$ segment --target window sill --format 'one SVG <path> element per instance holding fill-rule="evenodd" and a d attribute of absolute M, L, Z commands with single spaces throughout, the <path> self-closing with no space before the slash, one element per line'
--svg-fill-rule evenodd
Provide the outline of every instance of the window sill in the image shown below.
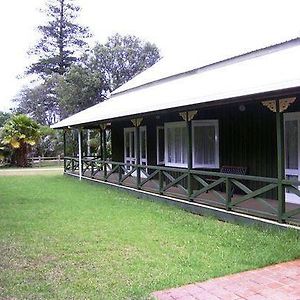
<path fill-rule="evenodd" d="M 218 165 L 193 165 L 193 170 L 194 168 L 197 169 L 218 169 L 221 167 Z"/>
<path fill-rule="evenodd" d="M 170 167 L 185 168 L 189 167 L 186 165 L 188 164 L 181 164 L 169 163 L 165 163 L 165 166 Z"/>

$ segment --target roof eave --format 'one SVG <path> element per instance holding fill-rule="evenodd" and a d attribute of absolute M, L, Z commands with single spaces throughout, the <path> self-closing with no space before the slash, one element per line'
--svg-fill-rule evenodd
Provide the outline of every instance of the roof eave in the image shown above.
<path fill-rule="evenodd" d="M 101 119 L 88 122 L 74 123 L 76 124 L 61 126 L 51 125 L 50 127 L 54 129 L 65 129 L 67 128 L 72 129 L 72 128 L 76 129 L 89 126 L 90 124 L 93 128 L 97 127 L 93 124 L 108 123 L 118 120 L 127 120 L 131 118 L 141 117 L 166 113 L 173 111 L 173 112 L 185 110 L 192 110 L 196 108 L 208 108 L 215 107 L 228 104 L 239 103 L 249 101 L 254 101 L 270 99 L 271 100 L 281 97 L 295 95 L 300 92 L 300 86 L 290 88 L 277 90 L 273 91 L 268 91 L 260 93 L 246 95 L 230 98 L 216 99 L 211 101 L 200 103 L 188 105 L 184 105 L 165 109 L 159 110 L 155 110 L 137 114 L 130 114 L 119 117 L 112 118 L 108 119 Z"/>

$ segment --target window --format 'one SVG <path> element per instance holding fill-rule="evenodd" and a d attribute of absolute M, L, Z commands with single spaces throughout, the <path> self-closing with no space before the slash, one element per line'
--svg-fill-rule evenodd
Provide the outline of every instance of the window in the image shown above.
<path fill-rule="evenodd" d="M 124 128 L 124 162 L 134 164 L 136 155 L 135 151 L 136 135 L 135 128 L 133 127 L 129 127 L 131 128 Z M 141 126 L 140 129 L 140 160 L 141 164 L 146 165 L 147 163 L 147 137 L 146 126 Z"/>
<path fill-rule="evenodd" d="M 218 120 L 200 120 L 198 121 L 192 121 L 192 137 L 193 167 L 206 168 L 219 168 L 219 147 L 218 134 L 219 136 L 218 129 Z"/>
<path fill-rule="evenodd" d="M 146 126 L 141 126 L 140 129 L 140 163 L 143 165 L 147 165 L 147 133 Z"/>
<path fill-rule="evenodd" d="M 134 128 L 124 128 L 124 162 L 128 164 L 135 164 L 135 133 Z M 129 170 L 131 170 L 131 167 L 127 166 L 125 167 Z"/>
<path fill-rule="evenodd" d="M 219 143 L 218 120 L 198 120 L 196 121 L 192 121 L 192 163 L 194 168 L 219 168 Z M 164 131 L 165 143 L 164 148 L 165 146 L 164 158 L 166 166 L 187 167 L 187 151 L 188 147 L 187 142 L 187 130 L 185 122 L 174 122 L 170 123 L 165 123 Z M 163 147 L 162 136 L 162 127 L 157 127 L 157 163 L 162 163 L 161 147 Z"/>
<path fill-rule="evenodd" d="M 170 123 L 165 123 L 165 165 L 168 166 L 187 167 L 187 135 L 186 126 L 185 122 L 174 122 Z"/>
<path fill-rule="evenodd" d="M 158 126 L 157 129 L 157 163 L 158 165 L 166 163 L 165 162 L 164 158 L 165 150 L 164 133 L 164 127 L 162 126 Z"/>

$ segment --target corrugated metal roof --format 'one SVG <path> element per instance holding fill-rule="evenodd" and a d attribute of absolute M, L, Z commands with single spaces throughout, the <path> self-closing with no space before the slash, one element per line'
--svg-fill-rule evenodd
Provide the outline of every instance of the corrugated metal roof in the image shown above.
<path fill-rule="evenodd" d="M 255 94 L 296 87 L 300 87 L 300 37 L 295 40 L 259 51 L 252 52 L 242 56 L 208 65 L 184 74 L 163 79 L 141 86 L 136 87 L 120 93 L 113 94 L 110 99 L 74 115 L 54 125 L 53 128 L 59 128 L 110 119 L 178 107 Z M 155 71 L 159 73 L 159 63 Z"/>
<path fill-rule="evenodd" d="M 273 47 L 295 39 L 295 37 L 289 39 L 284 42 L 281 40 L 275 39 L 262 41 L 252 42 L 248 45 L 221 45 L 218 47 L 210 47 L 206 43 L 199 52 L 199 49 L 194 49 L 191 44 L 187 50 L 173 56 L 164 57 L 157 63 L 118 88 L 111 94 L 116 94 L 145 84 L 192 70 L 201 68 L 208 65 L 241 55 L 250 53 L 259 49 L 269 48 L 271 44 Z"/>

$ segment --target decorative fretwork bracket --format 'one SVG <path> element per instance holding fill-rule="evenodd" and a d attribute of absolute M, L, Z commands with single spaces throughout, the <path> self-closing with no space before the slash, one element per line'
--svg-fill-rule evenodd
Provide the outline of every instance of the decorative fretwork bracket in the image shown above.
<path fill-rule="evenodd" d="M 182 112 L 179 113 L 179 114 L 185 122 L 186 121 L 191 121 L 197 113 L 199 111 L 195 110 L 194 111 Z"/>
<path fill-rule="evenodd" d="M 282 112 L 286 110 L 291 104 L 295 102 L 296 98 L 297 97 L 288 97 L 290 98 L 285 98 L 279 99 L 279 112 Z M 267 108 L 273 112 L 276 112 L 276 100 L 268 100 L 266 101 L 262 101 L 262 105 L 267 107 Z"/>
<path fill-rule="evenodd" d="M 101 125 L 100 123 L 100 127 L 103 131 L 104 130 L 107 128 L 107 123 L 102 123 Z"/>
<path fill-rule="evenodd" d="M 134 127 L 139 127 L 141 124 L 143 120 L 143 118 L 134 118 L 136 119 L 131 119 L 131 121 Z"/>

